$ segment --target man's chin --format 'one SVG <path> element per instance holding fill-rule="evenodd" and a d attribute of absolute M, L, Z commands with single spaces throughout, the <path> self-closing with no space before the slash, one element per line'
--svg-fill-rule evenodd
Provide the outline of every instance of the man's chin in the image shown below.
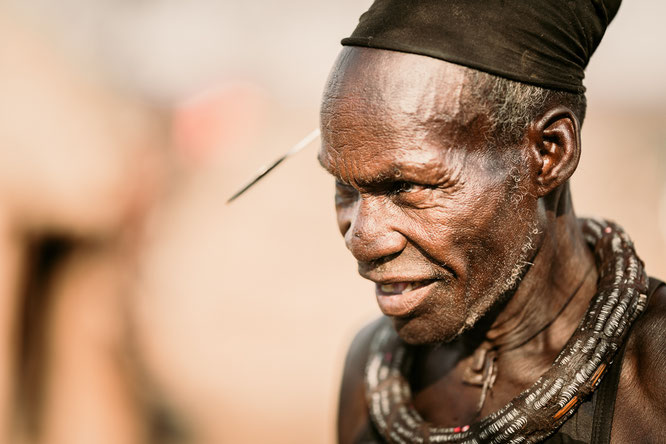
<path fill-rule="evenodd" d="M 408 318 L 392 318 L 394 327 L 399 337 L 406 343 L 412 345 L 431 345 L 451 342 L 460 336 L 465 329 L 464 322 L 459 327 L 448 322 L 444 328 L 441 323 L 436 323 L 422 317 Z"/>

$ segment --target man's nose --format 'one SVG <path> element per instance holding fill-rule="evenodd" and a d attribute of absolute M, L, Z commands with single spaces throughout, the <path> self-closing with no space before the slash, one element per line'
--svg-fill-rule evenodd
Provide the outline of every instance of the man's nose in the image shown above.
<path fill-rule="evenodd" d="M 365 262 L 374 261 L 401 252 L 406 245 L 407 239 L 395 227 L 396 218 L 383 202 L 380 202 L 381 197 L 362 197 L 358 199 L 353 209 L 347 213 L 348 219 L 345 224 L 347 228 L 344 232 L 345 243 L 347 247 L 358 261 Z"/>

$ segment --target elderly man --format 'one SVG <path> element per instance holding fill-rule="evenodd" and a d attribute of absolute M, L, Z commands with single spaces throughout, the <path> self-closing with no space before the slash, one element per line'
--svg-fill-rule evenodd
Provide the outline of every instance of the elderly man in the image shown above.
<path fill-rule="evenodd" d="M 421 1 L 377 0 L 362 19 L 336 62 L 325 90 L 321 112 L 322 145 L 319 162 L 336 178 L 336 209 L 339 228 L 362 276 L 376 283 L 376 298 L 384 317 L 360 331 L 348 354 L 341 391 L 338 429 L 340 442 L 571 443 L 665 442 L 666 438 L 665 384 L 666 328 L 666 287 L 647 277 L 628 237 L 619 226 L 608 222 L 576 219 L 568 184 L 580 157 L 580 128 L 585 114 L 583 71 L 620 2 L 581 0 L 562 2 L 549 0 Z"/>

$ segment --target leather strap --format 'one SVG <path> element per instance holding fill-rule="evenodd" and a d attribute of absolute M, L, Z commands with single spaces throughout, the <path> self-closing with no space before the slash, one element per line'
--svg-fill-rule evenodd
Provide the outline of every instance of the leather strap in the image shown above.
<path fill-rule="evenodd" d="M 611 433 L 617 389 L 619 384 L 626 342 L 619 351 L 608 373 L 604 378 L 598 390 L 593 419 L 592 424 L 592 434 L 590 444 L 609 444 Z"/>

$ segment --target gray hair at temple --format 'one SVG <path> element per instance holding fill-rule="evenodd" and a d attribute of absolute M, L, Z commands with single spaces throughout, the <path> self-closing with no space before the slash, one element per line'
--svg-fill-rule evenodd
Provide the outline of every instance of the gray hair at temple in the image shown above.
<path fill-rule="evenodd" d="M 475 109 L 487 112 L 490 119 L 489 135 L 492 140 L 506 144 L 516 144 L 522 139 L 530 123 L 550 108 L 557 105 L 563 105 L 570 109 L 576 116 L 582 126 L 586 110 L 586 98 L 584 92 L 576 93 L 541 87 L 508 79 L 481 71 L 468 68 L 465 90 L 470 103 L 474 104 Z"/>

